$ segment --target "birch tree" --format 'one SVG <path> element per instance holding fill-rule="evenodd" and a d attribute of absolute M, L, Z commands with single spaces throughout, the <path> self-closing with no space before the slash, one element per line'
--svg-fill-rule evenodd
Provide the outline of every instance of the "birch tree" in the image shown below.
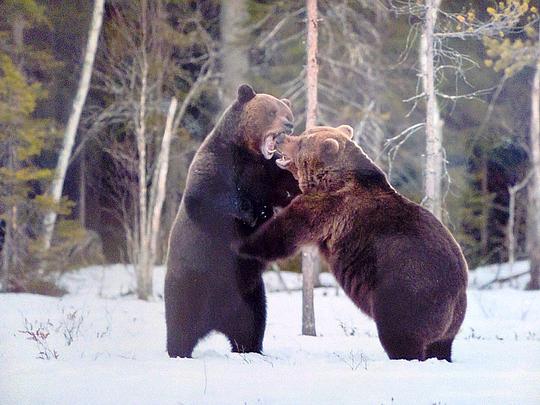
<path fill-rule="evenodd" d="M 62 148 L 59 155 L 53 180 L 51 186 L 50 194 L 54 203 L 58 204 L 61 198 L 65 177 L 75 141 L 76 133 L 83 107 L 88 93 L 97 46 L 103 20 L 104 4 L 104 0 L 95 0 L 93 11 L 83 63 L 81 74 L 75 98 L 73 102 L 72 108 L 64 134 Z M 43 247 L 46 252 L 50 247 L 56 221 L 57 215 L 56 211 L 49 211 L 44 219 L 44 228 Z"/>
<path fill-rule="evenodd" d="M 222 45 L 221 56 L 223 80 L 222 82 L 223 94 L 223 103 L 225 107 L 230 104 L 235 100 L 237 88 L 245 81 L 248 70 L 247 48 L 244 38 L 246 30 L 246 24 L 248 15 L 247 10 L 247 0 L 221 0 L 220 25 L 221 37 Z"/>
<path fill-rule="evenodd" d="M 181 130 L 182 121 L 202 90 L 204 85 L 213 75 L 217 57 L 216 46 L 202 26 L 203 16 L 196 11 L 189 15 L 184 8 L 174 9 L 193 30 L 178 33 L 171 24 L 172 18 L 164 2 L 141 0 L 120 4 L 110 10 L 114 17 L 106 27 L 104 37 L 104 46 L 98 55 L 94 88 L 108 96 L 110 100 L 107 107 L 94 114 L 95 120 L 99 125 L 91 130 L 101 132 L 99 140 L 103 149 L 112 160 L 110 171 L 110 202 L 106 205 L 115 207 L 113 214 L 124 228 L 129 262 L 134 264 L 138 298 L 149 299 L 153 293 L 153 268 L 159 258 L 164 224 L 162 220 L 169 172 L 169 163 L 174 136 Z M 202 61 L 200 70 L 193 74 L 194 60 Z M 191 48 L 198 56 L 189 54 Z M 174 57 L 182 54 L 181 61 Z M 184 69 L 183 63 L 191 67 Z M 179 83 L 186 84 L 180 88 Z"/>
<path fill-rule="evenodd" d="M 306 130 L 316 125 L 317 121 L 317 87 L 318 71 L 317 48 L 318 29 L 317 0 L 307 0 L 306 4 L 307 10 L 307 65 L 306 84 L 307 98 L 306 121 Z M 303 249 L 302 256 L 302 269 L 303 277 L 302 300 L 303 304 L 302 319 L 302 335 L 316 336 L 314 309 L 313 291 L 315 278 L 314 274 L 316 274 L 320 265 L 320 261 L 316 247 L 308 247 Z"/>
<path fill-rule="evenodd" d="M 419 21 L 412 26 L 410 37 L 414 38 L 420 31 L 419 52 L 419 79 L 422 92 L 404 101 L 414 103 L 412 111 L 423 101 L 425 105 L 425 119 L 423 123 L 416 124 L 394 137 L 387 140 L 387 148 L 391 162 L 401 146 L 413 135 L 424 128 L 426 139 L 424 174 L 424 196 L 423 203 L 438 219 L 442 219 L 444 210 L 444 196 L 450 184 L 444 155 L 443 122 L 437 101 L 443 100 L 449 103 L 455 103 L 460 100 L 477 98 L 489 93 L 491 89 L 474 90 L 468 93 L 460 93 L 458 83 L 468 85 L 465 74 L 467 69 L 478 66 L 474 59 L 456 49 L 451 40 L 478 40 L 495 37 L 511 29 L 519 20 L 522 11 L 515 6 L 516 0 L 507 0 L 508 12 L 488 21 L 480 21 L 474 8 L 459 13 L 446 11 L 441 8 L 442 0 L 408 1 L 396 0 L 392 2 L 394 11 L 418 17 Z M 455 94 L 449 94 L 443 91 L 441 83 L 451 75 L 455 83 Z"/>
<path fill-rule="evenodd" d="M 382 2 L 337 0 L 317 2 L 318 24 L 318 76 L 317 85 L 318 95 L 318 121 L 337 125 L 347 122 L 355 128 L 355 136 L 361 138 L 363 147 L 375 158 L 381 151 L 384 140 L 384 115 L 381 111 L 381 107 L 389 90 L 382 77 L 386 66 L 392 62 L 386 59 L 383 48 L 383 38 L 391 33 L 385 29 L 389 12 Z M 305 2 L 274 2 L 258 6 L 257 21 L 248 26 L 247 32 L 254 40 L 250 50 L 250 70 L 261 86 L 270 88 L 291 100 L 297 117 L 296 125 L 305 125 L 305 108 L 307 104 L 305 87 L 306 79 L 306 56 L 298 52 L 299 47 L 307 48 L 305 43 L 307 32 Z"/>
<path fill-rule="evenodd" d="M 172 98 L 168 111 L 160 149 L 155 166 L 152 173 L 147 173 L 146 150 L 148 146 L 146 138 L 145 125 L 140 125 L 136 135 L 138 154 L 138 177 L 139 181 L 138 188 L 138 217 L 139 223 L 135 226 L 136 249 L 134 258 L 137 280 L 137 294 L 140 299 L 147 299 L 153 295 L 153 268 L 157 255 L 157 242 L 161 221 L 161 216 L 165 194 L 168 169 L 169 155 L 172 132 L 173 121 L 177 106 L 177 100 Z M 150 176 L 152 179 L 151 186 L 149 190 L 146 181 Z M 145 119 L 145 115 L 141 114 L 142 123 Z M 140 108 L 144 110 L 143 103 Z M 141 103 L 146 101 L 142 98 Z"/>
<path fill-rule="evenodd" d="M 442 0 L 426 0 L 425 11 L 425 17 L 420 42 L 420 72 L 422 79 L 426 108 L 425 132 L 426 134 L 426 150 L 425 173 L 424 188 L 425 192 L 424 203 L 427 209 L 431 211 L 440 221 L 442 217 L 442 183 L 443 161 L 442 130 L 442 126 L 437 99 L 436 91 L 434 57 L 435 59 L 434 42 L 435 27 L 439 6 Z"/>

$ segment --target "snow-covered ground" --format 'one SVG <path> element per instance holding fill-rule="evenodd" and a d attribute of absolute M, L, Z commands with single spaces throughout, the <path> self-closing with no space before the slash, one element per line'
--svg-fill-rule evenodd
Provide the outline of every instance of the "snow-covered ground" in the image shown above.
<path fill-rule="evenodd" d="M 276 273 L 265 274 L 268 290 L 268 318 L 264 356 L 253 354 L 232 354 L 225 337 L 215 334 L 199 344 L 192 359 L 168 359 L 165 350 L 165 324 L 162 298 L 163 268 L 156 271 L 156 298 L 154 302 L 138 301 L 131 293 L 133 285 L 130 268 L 120 265 L 103 268 L 88 268 L 66 275 L 62 281 L 71 293 L 61 298 L 55 298 L 24 294 L 0 294 L 0 404 L 379 404 L 540 404 L 540 292 L 520 291 L 525 278 L 517 278 L 502 288 L 478 290 L 499 272 L 500 277 L 521 273 L 527 263 L 518 263 L 512 268 L 491 266 L 472 273 L 467 316 L 454 345 L 454 363 L 432 360 L 424 362 L 390 361 L 379 343 L 374 323 L 364 315 L 335 287 L 318 288 L 315 293 L 317 337 L 301 337 L 301 294 L 297 289 L 300 283 L 299 275 L 284 273 L 284 279 L 292 292 L 276 292 L 278 284 Z M 332 277 L 325 274 L 323 284 L 333 285 Z"/>

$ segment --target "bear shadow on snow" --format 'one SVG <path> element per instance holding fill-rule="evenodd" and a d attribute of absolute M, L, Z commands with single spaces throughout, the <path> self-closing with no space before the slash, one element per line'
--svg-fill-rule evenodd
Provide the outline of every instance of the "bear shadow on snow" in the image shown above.
<path fill-rule="evenodd" d="M 466 308 L 467 265 L 460 248 L 448 230 L 429 211 L 405 198 L 392 188 L 384 174 L 351 139 L 353 132 L 351 127 L 344 125 L 338 127 L 315 127 L 298 137 L 280 136 L 276 141 L 278 153 L 282 155 L 275 163 L 292 173 L 298 181 L 302 194 L 298 196 L 285 208 L 235 248 L 243 257 L 269 261 L 284 258 L 293 254 L 303 245 L 312 244 L 317 246 L 344 291 L 361 310 L 375 320 L 382 346 L 391 359 L 419 359 L 436 358 L 451 361 L 452 343 L 463 321 Z"/>
<path fill-rule="evenodd" d="M 278 135 L 291 133 L 293 128 L 293 116 L 288 99 L 279 99 L 267 94 L 256 94 L 249 85 L 241 85 L 238 90 L 237 100 L 225 111 L 214 128 L 201 145 L 190 166 L 184 194 L 170 235 L 164 296 L 167 333 L 167 352 L 172 357 L 190 357 L 197 341 L 214 329 L 227 335 L 234 351 L 261 352 L 266 320 L 266 300 L 262 274 L 266 264 L 264 260 L 240 257 L 231 248 L 232 243 L 243 240 L 273 215 L 275 207 L 284 207 L 300 192 L 297 183 L 291 173 L 280 169 L 273 158 L 275 140 Z"/>

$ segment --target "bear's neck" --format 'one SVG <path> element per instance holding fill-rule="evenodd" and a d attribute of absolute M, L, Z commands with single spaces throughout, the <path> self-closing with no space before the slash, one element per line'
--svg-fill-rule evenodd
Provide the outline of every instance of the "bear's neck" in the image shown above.
<path fill-rule="evenodd" d="M 236 109 L 234 104 L 227 108 L 219 119 L 211 133 L 207 137 L 205 140 L 206 148 L 212 152 L 221 156 L 230 155 L 235 146 L 239 146 L 238 150 L 243 148 L 239 144 L 242 140 L 241 134 L 239 133 L 240 119 L 238 112 L 234 110 Z"/>
<path fill-rule="evenodd" d="M 354 169 L 353 174 L 353 181 L 355 181 L 359 187 L 369 190 L 380 190 L 384 192 L 391 191 L 395 191 L 389 182 L 387 178 L 385 173 L 375 165 L 369 165 L 367 168 L 365 164 Z"/>

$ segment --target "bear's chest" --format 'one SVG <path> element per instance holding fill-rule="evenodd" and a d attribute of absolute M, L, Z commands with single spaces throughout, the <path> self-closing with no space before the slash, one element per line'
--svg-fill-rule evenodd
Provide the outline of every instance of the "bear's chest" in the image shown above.
<path fill-rule="evenodd" d="M 233 180 L 235 188 L 245 197 L 249 197 L 252 201 L 263 202 L 267 200 L 271 190 L 275 187 L 273 179 L 266 165 L 262 163 L 252 163 L 239 164 L 235 165 Z"/>
<path fill-rule="evenodd" d="M 274 180 L 266 165 L 257 163 L 250 163 L 252 164 L 237 165 L 234 172 L 233 183 L 234 191 L 241 200 L 248 201 L 254 213 L 258 219 L 257 224 L 264 222 L 273 215 L 273 205 L 271 199 L 272 193 L 276 185 Z"/>

